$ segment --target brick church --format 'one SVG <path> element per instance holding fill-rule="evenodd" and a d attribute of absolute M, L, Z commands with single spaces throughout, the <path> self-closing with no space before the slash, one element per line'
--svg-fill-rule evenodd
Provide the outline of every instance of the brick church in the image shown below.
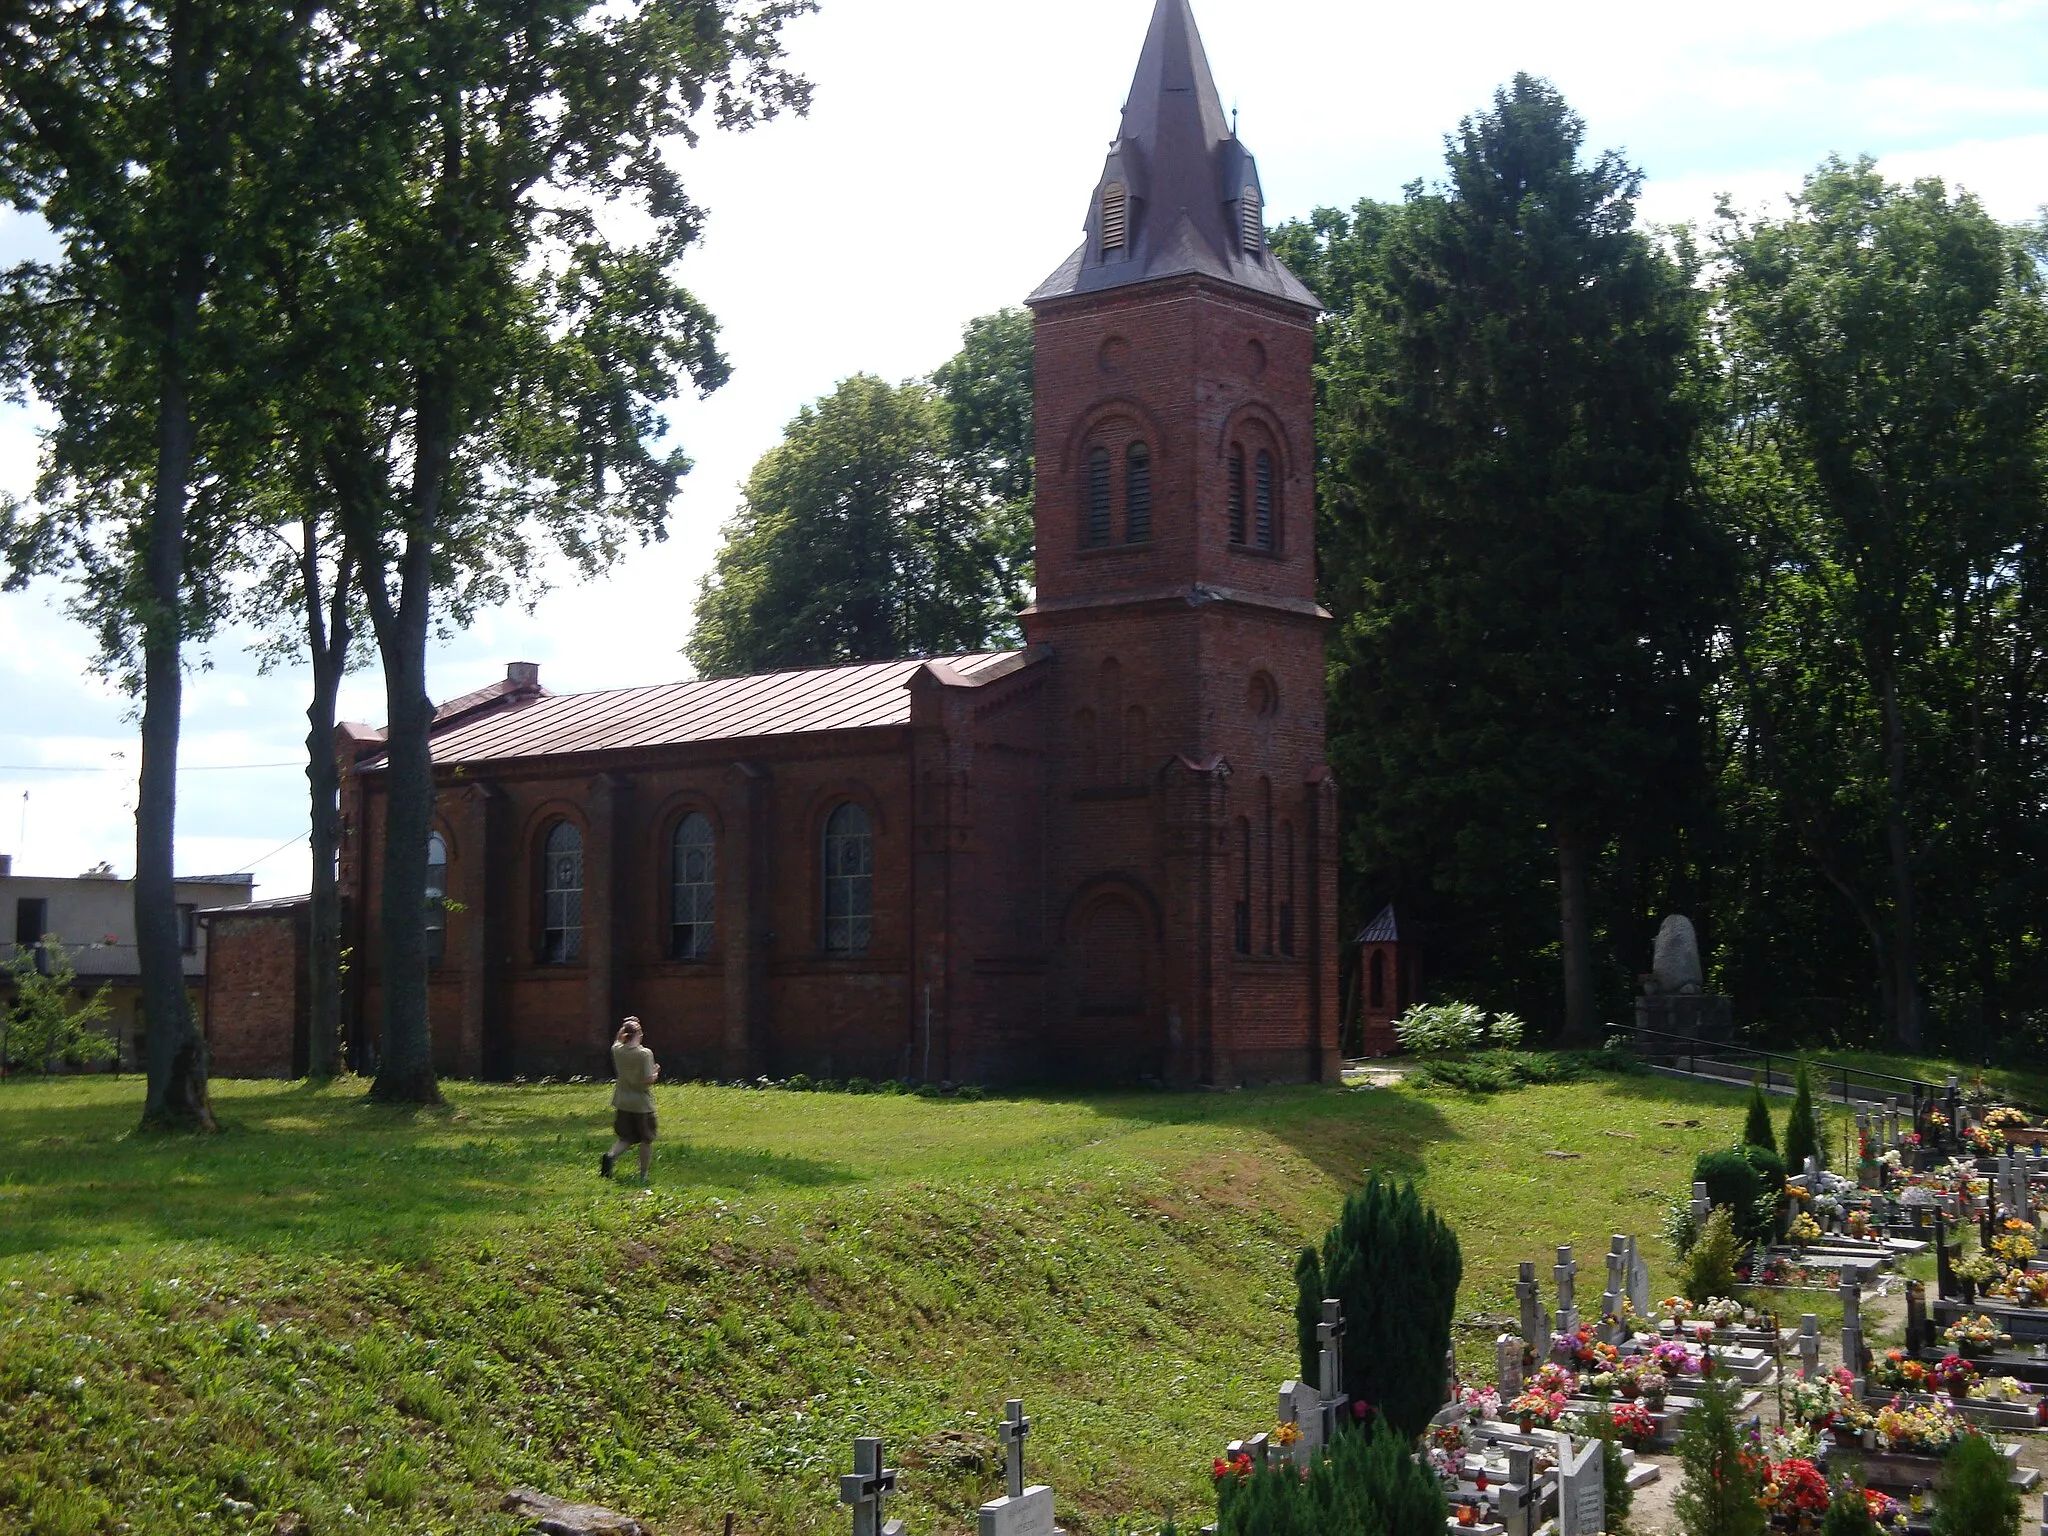
<path fill-rule="evenodd" d="M 1311 356 L 1316 300 L 1267 248 L 1257 167 L 1225 116 L 1186 0 L 1159 0 L 1117 136 L 1087 209 L 1084 243 L 1035 293 L 1037 596 L 1022 614 L 1023 649 L 571 695 L 550 694 L 531 665 L 440 710 L 433 739 L 439 794 L 429 882 L 448 902 L 436 910 L 431 1011 L 439 1069 L 450 1075 L 602 1073 L 616 1019 L 637 1012 L 669 1078 L 796 1074 L 942 1081 L 1233 1084 L 1332 1077 L 1337 1073 L 1336 790 L 1325 761 L 1324 624 L 1314 593 Z M 343 880 L 353 916 L 352 1031 L 367 1043 L 377 1016 L 377 860 L 383 809 L 378 733 L 346 726 Z"/>

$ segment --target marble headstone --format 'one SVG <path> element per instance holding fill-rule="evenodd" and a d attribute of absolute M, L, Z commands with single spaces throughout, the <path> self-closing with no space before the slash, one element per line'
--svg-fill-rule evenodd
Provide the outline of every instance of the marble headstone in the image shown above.
<path fill-rule="evenodd" d="M 1560 1435 L 1558 1441 L 1559 1511 L 1559 1536 L 1603 1536 L 1605 1525 L 1603 1446 L 1599 1439 L 1587 1439 L 1581 1449 L 1575 1453 L 1571 1437 Z"/>

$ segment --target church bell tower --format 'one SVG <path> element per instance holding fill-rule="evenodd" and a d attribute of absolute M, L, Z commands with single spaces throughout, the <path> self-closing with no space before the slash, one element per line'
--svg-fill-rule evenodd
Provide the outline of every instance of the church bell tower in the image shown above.
<path fill-rule="evenodd" d="M 1048 875 L 1052 939 L 1047 994 L 1047 1060 L 1103 1075 L 1225 1085 L 1336 1074 L 1335 790 L 1324 761 L 1324 624 L 1315 596 L 1312 356 L 1317 300 L 1268 249 L 1257 165 L 1226 118 L 1187 0 L 1158 0 L 1117 135 L 1087 209 L 1084 244 L 1035 292 L 1037 594 L 1022 618 L 1028 640 L 1051 648 Z"/>

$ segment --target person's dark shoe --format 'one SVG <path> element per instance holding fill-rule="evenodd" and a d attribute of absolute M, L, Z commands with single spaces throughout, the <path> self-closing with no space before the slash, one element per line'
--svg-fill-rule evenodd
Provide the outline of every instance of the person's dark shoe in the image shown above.
<path fill-rule="evenodd" d="M 615 1159 L 610 1152 L 601 1155 L 600 1164 L 601 1177 L 609 1180 L 613 1178 Z"/>

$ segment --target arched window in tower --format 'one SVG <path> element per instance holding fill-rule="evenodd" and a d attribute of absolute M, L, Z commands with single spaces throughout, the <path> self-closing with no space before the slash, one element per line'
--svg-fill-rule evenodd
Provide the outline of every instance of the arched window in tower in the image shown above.
<path fill-rule="evenodd" d="M 1096 447 L 1089 455 L 1086 491 L 1086 515 L 1082 537 L 1087 547 L 1107 546 L 1111 537 L 1112 504 L 1110 456 L 1106 448 Z"/>
<path fill-rule="evenodd" d="M 869 817 L 863 807 L 850 801 L 840 804 L 827 818 L 823 839 L 824 890 L 824 949 L 829 955 L 856 956 L 867 953 L 872 935 L 873 851 Z"/>
<path fill-rule="evenodd" d="M 1246 543 L 1247 526 L 1246 507 L 1246 470 L 1244 449 L 1240 446 L 1232 445 L 1228 463 L 1228 517 L 1229 539 L 1232 544 L 1241 545 Z"/>
<path fill-rule="evenodd" d="M 1256 255 L 1264 249 L 1264 235 L 1262 201 L 1258 187 L 1247 186 L 1242 189 L 1240 202 L 1242 247 L 1245 252 Z"/>
<path fill-rule="evenodd" d="M 430 966 L 439 966 L 445 961 L 447 914 L 447 877 L 448 855 L 446 840 L 438 832 L 430 834 L 427 846 L 427 866 L 425 888 L 426 915 L 425 920 L 427 959 Z"/>
<path fill-rule="evenodd" d="M 707 816 L 693 811 L 679 821 L 672 838 L 671 953 L 678 960 L 700 960 L 710 955 L 715 934 L 716 855 L 714 831 Z"/>
<path fill-rule="evenodd" d="M 1126 186 L 1120 182 L 1110 182 L 1103 188 L 1101 211 L 1101 244 L 1103 252 L 1120 251 L 1126 247 L 1128 230 L 1128 200 Z"/>
<path fill-rule="evenodd" d="M 1234 922 L 1233 948 L 1238 955 L 1249 955 L 1252 950 L 1252 891 L 1253 835 L 1251 820 L 1241 817 L 1238 821 L 1238 890 L 1233 912 Z"/>
<path fill-rule="evenodd" d="M 583 845 L 580 831 L 574 824 L 560 820 L 546 834 L 543 859 L 543 903 L 540 963 L 552 965 L 572 964 L 580 960 L 583 929 Z"/>
<path fill-rule="evenodd" d="M 1150 539 L 1152 490 L 1150 453 L 1146 444 L 1139 442 L 1130 445 L 1126 457 L 1126 540 L 1133 543 L 1144 542 Z"/>
<path fill-rule="evenodd" d="M 1275 547 L 1276 508 L 1273 459 L 1269 452 L 1261 450 L 1256 454 L 1254 493 L 1254 544 L 1259 549 L 1270 550 Z"/>

